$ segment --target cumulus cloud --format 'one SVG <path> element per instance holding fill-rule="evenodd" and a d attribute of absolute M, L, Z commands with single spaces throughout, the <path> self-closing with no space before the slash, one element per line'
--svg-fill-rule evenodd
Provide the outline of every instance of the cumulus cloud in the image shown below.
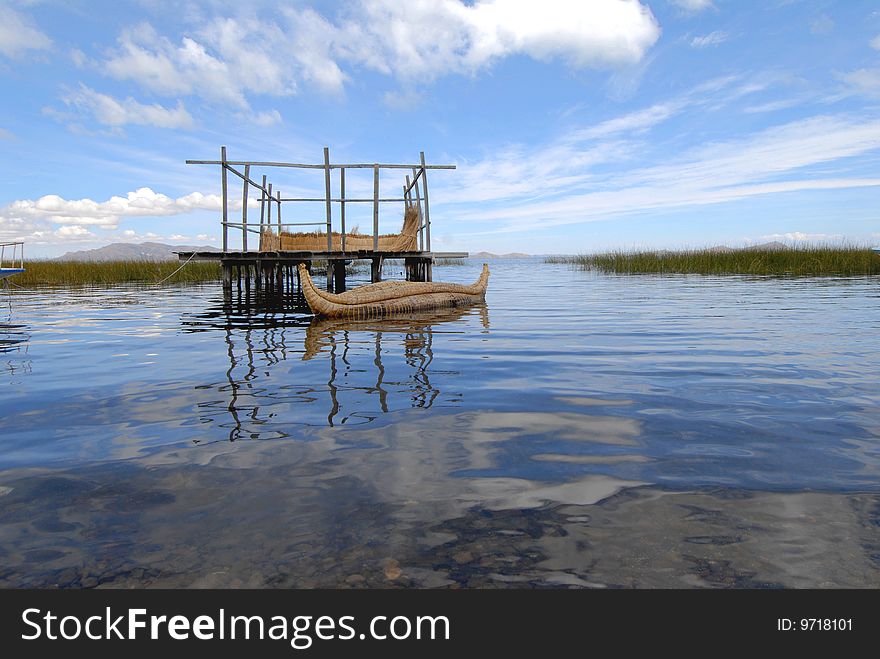
<path fill-rule="evenodd" d="M 651 11 L 637 0 L 598 0 L 587 3 L 573 3 L 562 0 L 480 0 L 467 6 L 459 0 L 416 0 L 404 4 L 390 0 L 362 0 L 332 20 L 310 8 L 283 7 L 270 22 L 256 18 L 217 18 L 177 42 L 159 34 L 147 23 L 125 30 L 102 63 L 102 69 L 114 78 L 133 81 L 151 92 L 168 96 L 195 96 L 247 110 L 249 94 L 284 96 L 294 94 L 303 82 L 328 93 L 340 93 L 357 68 L 362 67 L 408 81 L 424 82 L 449 73 L 474 74 L 506 56 L 524 55 L 541 60 L 560 60 L 574 67 L 611 67 L 637 63 L 659 37 L 660 29 Z"/>
<path fill-rule="evenodd" d="M 46 195 L 39 198 L 15 201 L 0 209 L 0 240 L 25 240 L 43 244 L 55 242 L 86 242 L 107 238 L 107 232 L 114 231 L 125 218 L 148 217 L 161 217 L 186 214 L 197 210 L 220 211 L 222 198 L 218 195 L 195 192 L 177 198 L 173 198 L 144 187 L 121 196 L 114 196 L 104 201 L 88 199 L 66 199 L 58 195 Z M 150 233 L 142 235 L 131 229 L 126 229 L 115 235 L 121 239 L 136 241 L 155 239 L 166 239 L 175 242 L 188 237 L 176 235 L 165 237 Z M 241 209 L 239 200 L 230 200 L 230 209 Z M 198 235 L 200 241 L 213 241 L 214 237 L 207 235 Z M 103 237 L 93 233 L 90 229 L 99 229 L 105 232 Z M 250 199 L 249 207 L 258 207 L 258 200 Z"/>
<path fill-rule="evenodd" d="M 115 228 L 123 217 L 150 217 L 175 215 L 198 210 L 221 210 L 221 196 L 194 192 L 176 199 L 144 187 L 129 193 L 125 196 L 114 196 L 102 202 L 89 199 L 69 200 L 56 195 L 46 195 L 35 200 L 16 200 L 0 210 L 0 221 L 8 222 L 42 219 L 55 224 L 82 226 L 92 225 L 107 228 Z"/>
<path fill-rule="evenodd" d="M 51 39 L 37 28 L 33 23 L 21 14 L 6 5 L 0 9 L 0 55 L 10 58 L 18 58 L 30 50 L 45 50 L 51 47 L 52 43 Z"/>
<path fill-rule="evenodd" d="M 79 89 L 68 94 L 62 99 L 67 106 L 89 115 L 102 125 L 118 128 L 129 124 L 138 125 L 148 125 L 164 128 L 192 128 L 194 124 L 193 119 L 179 100 L 175 108 L 166 108 L 158 104 L 143 104 L 130 97 L 120 100 L 113 97 L 96 91 L 81 84 Z"/>
<path fill-rule="evenodd" d="M 721 44 L 729 39 L 728 33 L 721 31 L 714 31 L 706 35 L 694 37 L 690 42 L 691 47 L 700 49 Z"/>

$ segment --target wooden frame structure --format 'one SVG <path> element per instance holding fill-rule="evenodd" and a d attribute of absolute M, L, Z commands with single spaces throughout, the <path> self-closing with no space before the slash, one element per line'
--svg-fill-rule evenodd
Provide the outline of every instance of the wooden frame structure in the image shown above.
<path fill-rule="evenodd" d="M 371 281 L 380 281 L 383 260 L 391 258 L 405 260 L 407 280 L 431 281 L 434 257 L 467 257 L 466 253 L 433 253 L 431 247 L 431 223 L 427 174 L 429 170 L 454 170 L 456 165 L 428 165 L 422 151 L 417 164 L 331 163 L 328 147 L 323 148 L 323 162 L 316 164 L 258 161 L 230 160 L 223 145 L 219 160 L 186 160 L 187 164 L 220 166 L 222 248 L 221 252 L 178 252 L 180 260 L 220 260 L 224 271 L 224 289 L 231 289 L 234 278 L 248 289 L 252 278 L 257 288 L 284 288 L 286 280 L 294 281 L 297 263 L 305 263 L 309 269 L 316 260 L 327 261 L 328 289 L 340 292 L 345 289 L 345 265 L 355 259 L 371 259 Z M 418 250 L 404 252 L 379 251 L 379 218 L 381 204 L 402 204 L 404 209 L 415 207 L 419 210 Z M 324 196 L 312 197 L 284 197 L 264 173 L 258 182 L 251 170 L 276 168 L 324 170 Z M 327 251 L 261 251 L 260 239 L 266 231 L 280 233 L 291 227 L 322 227 L 327 237 Z M 346 250 L 346 204 L 372 204 L 372 250 Z M 319 221 L 282 221 L 284 205 L 299 202 L 323 202 L 325 217 Z M 370 198 L 346 196 L 346 170 L 372 169 L 373 193 Z M 381 197 L 380 192 L 380 173 L 382 169 L 406 171 L 401 197 Z M 241 217 L 233 219 L 230 213 L 229 174 L 241 180 Z M 259 219 L 248 217 L 251 187 L 259 193 Z M 339 195 L 333 197 L 331 172 L 339 169 Z M 240 230 L 241 249 L 230 249 L 230 238 Z M 341 235 L 341 249 L 334 250 L 332 235 L 337 229 Z M 257 234 L 257 250 L 252 249 L 248 239 L 250 234 Z M 334 214 L 334 205 L 338 205 L 338 213 Z"/>

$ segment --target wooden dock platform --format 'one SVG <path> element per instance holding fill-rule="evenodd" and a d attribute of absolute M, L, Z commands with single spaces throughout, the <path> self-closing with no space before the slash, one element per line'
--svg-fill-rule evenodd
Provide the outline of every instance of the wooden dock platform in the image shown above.
<path fill-rule="evenodd" d="M 400 252 L 360 250 L 346 252 L 310 251 L 228 251 L 176 252 L 181 261 L 218 261 L 222 265 L 224 290 L 231 290 L 233 286 L 249 289 L 252 282 L 255 289 L 283 291 L 294 284 L 299 289 L 297 265 L 304 262 L 311 273 L 316 261 L 327 267 L 327 290 L 338 293 L 346 291 L 346 266 L 353 261 L 371 261 L 371 282 L 381 281 L 382 266 L 385 260 L 404 260 L 406 281 L 431 281 L 434 260 L 438 258 L 468 258 L 468 252 L 437 252 L 415 251 Z"/>
<path fill-rule="evenodd" d="M 429 170 L 454 170 L 456 165 L 427 165 L 423 151 L 415 164 L 331 163 L 328 148 L 323 149 L 323 163 L 307 164 L 300 163 L 228 160 L 225 145 L 221 149 L 220 160 L 187 160 L 187 164 L 220 166 L 222 251 L 177 252 L 181 261 L 219 261 L 222 267 L 224 291 L 231 292 L 234 282 L 238 290 L 254 287 L 271 293 L 300 290 L 296 266 L 303 262 L 310 272 L 317 261 L 326 266 L 328 291 L 343 292 L 346 286 L 346 266 L 353 261 L 366 260 L 371 261 L 371 282 L 381 281 L 383 261 L 404 260 L 406 279 L 410 281 L 432 281 L 432 268 L 436 258 L 466 258 L 469 254 L 462 252 L 433 252 L 431 248 L 431 222 L 427 176 Z M 387 234 L 380 234 L 380 206 L 389 203 L 402 204 L 404 216 L 417 210 L 418 225 L 411 237 L 413 251 L 383 251 L 381 241 Z M 323 174 L 323 195 L 312 197 L 283 197 L 265 175 L 258 177 L 255 171 L 267 169 L 283 172 L 317 170 Z M 372 249 L 346 249 L 346 237 L 351 241 L 364 238 L 359 233 L 346 234 L 346 206 L 359 203 L 372 204 L 372 236 Z M 289 233 L 289 227 L 322 227 L 317 232 L 308 234 L 318 240 L 321 246 L 326 239 L 327 250 L 297 251 L 276 251 L 264 249 L 267 245 L 282 246 L 287 237 L 302 235 Z M 346 170 L 353 174 L 365 171 L 372 174 L 372 197 L 346 197 Z M 303 204 L 321 204 L 324 217 L 318 221 L 312 211 L 303 218 L 310 221 L 289 221 L 290 210 L 286 211 L 282 222 L 282 206 L 292 202 L 303 208 Z M 403 196 L 380 196 L 380 173 L 384 170 L 409 172 L 394 186 Z M 241 214 L 240 221 L 234 221 L 230 215 L 232 207 L 228 186 L 228 173 L 242 180 L 241 196 L 235 195 Z M 257 234 L 260 247 L 256 252 L 248 247 L 248 237 Z M 259 207 L 259 219 L 249 217 L 250 206 Z M 229 244 L 240 231 L 240 250 Z M 330 192 L 338 184 L 338 195 Z M 338 215 L 332 211 L 338 205 Z"/>

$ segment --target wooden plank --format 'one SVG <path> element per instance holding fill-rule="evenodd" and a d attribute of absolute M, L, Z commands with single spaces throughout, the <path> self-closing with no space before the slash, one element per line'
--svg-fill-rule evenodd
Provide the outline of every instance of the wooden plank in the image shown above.
<path fill-rule="evenodd" d="M 373 250 L 378 251 L 379 212 L 379 166 L 375 165 L 373 169 L 374 179 L 374 193 L 373 197 L 374 201 L 373 206 Z"/>
<path fill-rule="evenodd" d="M 242 212 L 242 247 L 243 251 L 248 251 L 248 246 L 247 242 L 248 238 L 247 233 L 248 191 L 249 172 L 250 166 L 245 164 L 245 179 L 243 183 Z"/>
<path fill-rule="evenodd" d="M 227 161 L 227 165 L 251 165 L 255 167 L 282 167 L 291 168 L 324 169 L 325 164 L 310 164 L 264 161 Z M 418 164 L 396 164 L 384 163 L 380 164 L 370 163 L 347 163 L 345 164 L 331 164 L 329 169 L 369 169 L 377 166 L 381 169 L 409 169 L 422 166 Z M 210 165 L 218 165 L 221 161 L 187 159 L 185 164 Z M 431 170 L 455 170 L 457 165 L 428 165 L 424 168 Z"/>
<path fill-rule="evenodd" d="M 331 198 L 330 201 L 335 203 L 339 203 L 343 201 L 355 203 L 371 203 L 375 200 L 372 198 L 344 198 L 338 197 L 336 198 Z M 282 198 L 282 202 L 326 202 L 325 196 L 320 198 Z M 405 200 L 402 198 L 380 198 L 379 203 L 398 203 Z"/>
<path fill-rule="evenodd" d="M 327 248 L 328 252 L 332 250 L 332 216 L 331 193 L 331 183 L 330 170 L 329 151 L 329 147 L 324 147 L 323 151 L 324 159 L 325 188 L 326 218 Z"/>
<path fill-rule="evenodd" d="M 222 201 L 222 248 L 225 253 L 228 248 L 228 230 L 227 223 L 228 219 L 227 200 L 227 182 L 226 147 L 221 145 L 221 168 L 222 174 L 221 179 Z"/>
<path fill-rule="evenodd" d="M 346 248 L 346 237 L 345 214 L 345 170 L 343 167 L 340 171 L 340 199 L 341 231 L 341 250 L 344 252 Z"/>

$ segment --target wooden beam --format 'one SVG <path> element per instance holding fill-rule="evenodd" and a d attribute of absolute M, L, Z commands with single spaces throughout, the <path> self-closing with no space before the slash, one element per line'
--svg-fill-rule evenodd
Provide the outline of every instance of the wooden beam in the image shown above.
<path fill-rule="evenodd" d="M 324 169 L 325 164 L 308 164 L 264 161 L 227 161 L 227 165 L 236 165 L 241 166 L 250 164 L 255 167 L 282 167 L 291 168 Z M 418 164 L 395 164 L 385 163 L 381 164 L 369 163 L 349 163 L 345 164 L 331 164 L 329 169 L 338 169 L 342 168 L 351 169 L 369 169 L 377 166 L 381 169 L 409 169 L 422 166 Z M 187 159 L 185 164 L 210 165 L 218 165 L 222 161 Z M 458 167 L 455 165 L 427 165 L 425 169 L 448 170 L 453 170 Z"/>
<path fill-rule="evenodd" d="M 417 175 L 415 168 L 413 171 L 414 178 L 413 183 L 413 187 L 415 191 L 416 202 L 419 214 L 419 228 L 418 232 L 419 240 L 419 249 L 421 250 L 425 248 L 425 239 L 423 226 L 424 222 L 424 218 L 422 212 L 422 207 L 420 191 L 419 190 L 418 179 L 421 174 L 421 170 Z"/>
<path fill-rule="evenodd" d="M 324 160 L 325 188 L 326 220 L 327 244 L 327 250 L 332 252 L 332 216 L 331 193 L 331 180 L 330 171 L 329 148 L 325 146 L 323 150 Z"/>
<path fill-rule="evenodd" d="M 242 251 L 248 251 L 247 236 L 247 228 L 248 196 L 249 165 L 245 165 L 245 179 L 243 183 L 242 212 Z"/>
<path fill-rule="evenodd" d="M 379 210 L 379 166 L 375 164 L 373 169 L 374 179 L 373 212 L 373 247 L 374 251 L 378 251 Z"/>
<path fill-rule="evenodd" d="M 430 252 L 431 248 L 430 217 L 428 190 L 425 160 L 425 156 L 423 150 L 420 153 L 420 159 L 422 171 L 422 185 L 424 200 L 424 213 L 425 235 L 425 249 Z M 431 270 L 429 265 L 429 282 L 430 280 Z"/>
<path fill-rule="evenodd" d="M 346 241 L 345 210 L 345 168 L 340 168 L 340 197 L 341 233 L 341 249 L 344 253 L 346 246 Z"/>
<path fill-rule="evenodd" d="M 222 248 L 223 252 L 228 251 L 228 230 L 227 223 L 228 219 L 227 200 L 227 176 L 226 147 L 221 145 L 221 165 L 222 175 L 221 180 L 222 202 Z"/>

